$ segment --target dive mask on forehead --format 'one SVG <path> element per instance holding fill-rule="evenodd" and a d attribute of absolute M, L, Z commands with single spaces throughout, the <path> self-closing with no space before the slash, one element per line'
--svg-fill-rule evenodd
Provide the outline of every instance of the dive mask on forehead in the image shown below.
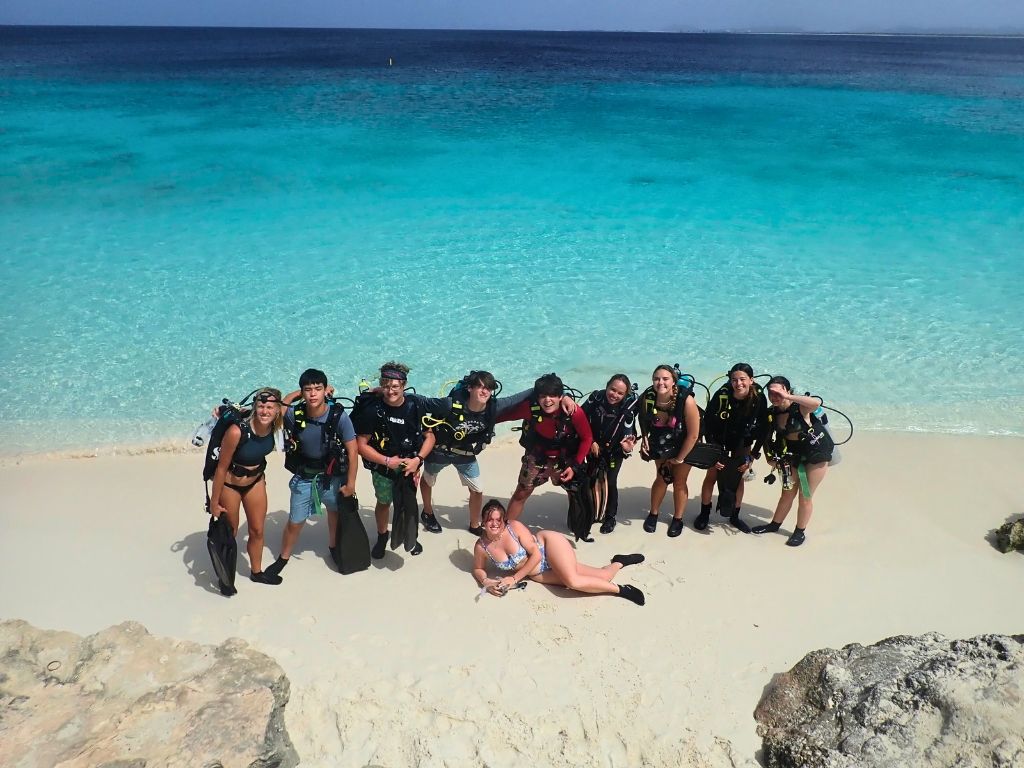
<path fill-rule="evenodd" d="M 263 392 L 254 397 L 254 401 L 262 404 L 269 403 L 279 403 L 280 401 L 277 396 L 272 393 L 267 392 Z"/>

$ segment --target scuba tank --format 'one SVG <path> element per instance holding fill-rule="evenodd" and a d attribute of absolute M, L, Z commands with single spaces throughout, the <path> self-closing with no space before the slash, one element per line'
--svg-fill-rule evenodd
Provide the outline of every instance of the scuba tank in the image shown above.
<path fill-rule="evenodd" d="M 197 427 L 192 436 L 191 441 L 192 446 L 202 447 L 207 444 L 211 436 L 213 430 L 219 420 L 219 416 L 212 416 Z"/>
<path fill-rule="evenodd" d="M 259 390 L 257 389 L 247 394 L 236 403 L 232 403 L 228 398 L 222 398 L 219 413 L 215 415 L 211 415 L 208 419 L 197 427 L 191 438 L 191 444 L 196 447 L 204 447 L 209 443 L 212 433 L 225 409 L 223 408 L 231 408 L 240 409 L 244 407 L 252 396 Z"/>

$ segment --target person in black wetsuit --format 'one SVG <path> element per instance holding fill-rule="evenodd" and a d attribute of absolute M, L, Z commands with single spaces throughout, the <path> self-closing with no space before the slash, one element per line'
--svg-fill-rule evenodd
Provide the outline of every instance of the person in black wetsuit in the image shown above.
<path fill-rule="evenodd" d="M 673 495 L 673 516 L 667 531 L 669 537 L 678 537 L 683 531 L 683 516 L 688 495 L 687 480 L 691 467 L 684 461 L 700 437 L 700 414 L 690 389 L 678 386 L 676 369 L 667 365 L 659 365 L 652 374 L 652 385 L 642 394 L 639 418 L 642 436 L 641 457 L 647 460 L 653 460 L 656 468 L 655 479 L 652 485 L 650 511 L 643 525 L 644 532 L 652 533 L 656 530 L 660 506 L 671 483 Z"/>
<path fill-rule="evenodd" d="M 603 520 L 600 530 L 602 534 L 609 534 L 615 529 L 618 504 L 617 477 L 623 462 L 632 452 L 636 439 L 635 428 L 636 398 L 627 398 L 633 387 L 625 374 L 615 374 L 609 380 L 604 390 L 595 390 L 582 406 L 591 426 L 594 441 L 591 446 L 588 461 L 588 473 L 591 477 L 591 487 L 595 494 L 603 494 L 606 501 Z"/>
<path fill-rule="evenodd" d="M 769 463 L 783 475 L 783 488 L 771 523 L 754 527 L 751 532 L 758 534 L 778 531 L 799 494 L 797 526 L 786 542 L 788 546 L 800 546 L 806 539 L 805 531 L 813 512 L 813 495 L 824 478 L 835 447 L 831 436 L 815 413 L 822 403 L 818 397 L 794 395 L 789 381 L 784 376 L 774 376 L 768 383 L 768 398 L 772 406 L 769 418 L 771 432 L 766 447 Z"/>
<path fill-rule="evenodd" d="M 508 420 L 508 411 L 531 396 L 532 389 L 504 398 L 494 398 L 494 392 L 500 387 L 494 376 L 487 371 L 472 370 L 459 384 L 447 398 L 423 398 L 417 394 L 408 396 L 422 399 L 424 409 L 439 422 L 433 426 L 436 440 L 433 450 L 427 457 L 420 486 L 423 508 L 421 519 L 426 530 L 439 534 L 442 529 L 433 512 L 432 489 L 440 472 L 447 466 L 454 466 L 462 484 L 469 490 L 469 532 L 477 536 L 482 535 L 481 514 L 483 499 L 481 472 L 477 456 L 491 441 L 496 423 Z"/>
<path fill-rule="evenodd" d="M 393 502 L 396 507 L 396 520 L 401 520 L 402 530 L 396 526 L 392 540 L 392 549 L 400 541 L 404 542 L 406 552 L 414 556 L 424 551 L 417 537 L 419 518 L 416 489 L 423 466 L 435 443 L 434 433 L 423 426 L 422 419 L 425 414 L 422 400 L 405 394 L 409 367 L 403 363 L 391 361 L 380 368 L 380 394 L 370 392 L 360 395 L 353 410 L 352 420 L 355 428 L 358 453 L 371 473 L 376 499 L 375 511 L 378 539 L 371 552 L 376 560 L 384 557 L 388 539 L 389 514 Z"/>
<path fill-rule="evenodd" d="M 708 469 L 701 490 L 701 510 L 694 523 L 695 530 L 704 530 L 709 524 L 712 494 L 717 482 L 719 489 L 718 512 L 728 518 L 731 525 L 744 533 L 749 533 L 750 529 L 739 515 L 744 490 L 743 475 L 752 463 L 755 443 L 762 441 L 767 424 L 766 420 L 768 404 L 762 389 L 754 380 L 753 370 L 749 364 L 737 363 L 729 370 L 729 380 L 711 396 L 704 416 L 704 434 L 707 442 L 722 447 L 724 454 L 718 463 Z"/>

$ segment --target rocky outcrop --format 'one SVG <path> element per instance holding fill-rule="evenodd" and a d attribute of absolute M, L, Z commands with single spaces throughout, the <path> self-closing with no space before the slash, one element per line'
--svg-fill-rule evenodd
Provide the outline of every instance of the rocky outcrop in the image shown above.
<path fill-rule="evenodd" d="M 968 640 L 948 640 L 936 633 L 917 637 L 894 637 L 868 647 L 854 644 L 839 650 L 826 649 L 809 653 L 791 671 L 777 676 L 767 688 L 755 712 L 768 768 L 889 768 L 893 766 L 980 768 L 1024 766 L 1024 636 L 985 635 Z"/>
<path fill-rule="evenodd" d="M 84 638 L 71 633 L 40 630 L 22 621 L 0 621 L 0 765 L 30 768 L 35 766 L 144 768 L 156 766 L 290 768 L 299 762 L 284 726 L 284 708 L 289 696 L 289 682 L 276 662 L 235 638 L 215 647 L 151 636 L 141 624 L 128 622 Z"/>
<path fill-rule="evenodd" d="M 1001 552 L 1006 553 L 1016 550 L 1024 552 L 1024 517 L 1013 521 L 1008 521 L 995 531 L 996 546 Z"/>

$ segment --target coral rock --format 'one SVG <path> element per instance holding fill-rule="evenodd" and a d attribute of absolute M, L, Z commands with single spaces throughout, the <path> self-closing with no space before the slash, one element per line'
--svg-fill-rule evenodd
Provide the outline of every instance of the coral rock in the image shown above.
<path fill-rule="evenodd" d="M 289 682 L 275 661 L 233 638 L 216 647 L 151 636 L 142 625 L 130 621 L 84 638 L 71 633 L 41 630 L 20 620 L 0 623 L 0 765 L 81 768 L 100 765 L 133 768 L 149 766 L 210 766 L 258 768 L 290 768 L 299 762 L 284 726 L 284 708 L 289 696 Z"/>
<path fill-rule="evenodd" d="M 1024 767 L 1024 636 L 985 635 L 968 640 L 948 640 L 936 633 L 918 637 L 894 637 L 871 646 L 849 645 L 840 650 L 825 649 L 809 653 L 788 672 L 777 676 L 767 688 L 755 712 L 768 768 L 889 768 L 893 766 L 980 768 Z"/>

